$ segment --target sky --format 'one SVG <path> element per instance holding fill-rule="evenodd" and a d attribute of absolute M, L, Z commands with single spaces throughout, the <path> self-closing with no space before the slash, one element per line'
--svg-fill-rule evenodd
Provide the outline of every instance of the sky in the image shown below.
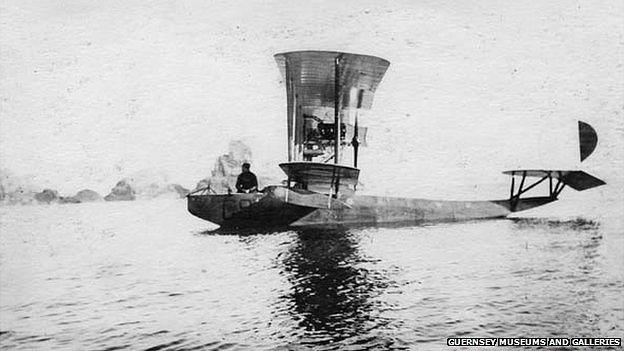
<path fill-rule="evenodd" d="M 242 140 L 252 146 L 255 172 L 280 177 L 278 163 L 286 160 L 285 88 L 272 55 L 292 50 L 327 50 L 376 55 L 392 62 L 377 92 L 372 110 L 361 121 L 369 127 L 368 148 L 360 152 L 361 179 L 366 190 L 383 194 L 450 196 L 458 192 L 471 194 L 508 181 L 499 172 L 514 168 L 581 168 L 601 178 L 621 195 L 624 164 L 624 1 L 388 1 L 81 1 L 0 1 L 0 167 L 19 175 L 32 175 L 37 183 L 70 194 L 87 187 L 105 193 L 121 178 L 145 170 L 168 173 L 171 180 L 192 188 L 198 180 L 210 174 L 215 158 L 226 152 L 229 140 Z M 576 120 L 583 120 L 598 130 L 599 142 L 596 152 L 579 166 Z"/>

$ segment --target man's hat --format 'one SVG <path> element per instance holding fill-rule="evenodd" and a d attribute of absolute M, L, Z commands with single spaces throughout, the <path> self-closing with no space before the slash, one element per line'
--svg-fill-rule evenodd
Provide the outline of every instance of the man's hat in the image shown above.
<path fill-rule="evenodd" d="M 245 162 L 245 163 L 242 164 L 242 167 L 246 168 L 250 168 L 250 163 Z"/>

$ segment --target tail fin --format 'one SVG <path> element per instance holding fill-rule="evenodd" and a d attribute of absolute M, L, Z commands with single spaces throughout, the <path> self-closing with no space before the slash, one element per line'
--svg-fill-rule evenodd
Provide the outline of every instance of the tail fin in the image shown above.
<path fill-rule="evenodd" d="M 509 202 L 509 207 L 512 212 L 530 208 L 544 204 L 555 200 L 566 185 L 578 191 L 585 190 L 607 184 L 602 180 L 597 178 L 581 170 L 563 170 L 541 169 L 520 169 L 502 172 L 511 176 L 511 186 Z M 587 158 L 595 150 L 598 140 L 596 132 L 590 125 L 578 120 L 580 154 L 581 162 Z M 521 199 L 521 195 L 547 180 L 549 193 L 547 197 L 534 197 Z M 532 177 L 539 178 L 538 180 L 529 185 L 525 186 L 525 181 L 527 177 Z M 515 187 L 515 176 L 522 177 L 518 188 Z M 558 182 L 553 183 L 554 179 Z"/>
<path fill-rule="evenodd" d="M 580 158 L 581 162 L 585 160 L 595 150 L 598 140 L 597 134 L 595 130 L 588 124 L 578 120 L 579 136 Z"/>

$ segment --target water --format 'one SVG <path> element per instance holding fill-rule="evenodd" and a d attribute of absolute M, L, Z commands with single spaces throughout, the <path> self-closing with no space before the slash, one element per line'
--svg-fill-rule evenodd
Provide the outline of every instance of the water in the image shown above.
<path fill-rule="evenodd" d="M 609 220 L 571 220 L 525 219 L 467 222 L 403 228 L 372 228 L 231 235 L 209 232 L 211 225 L 186 214 L 184 202 L 171 200 L 1 208 L 0 285 L 0 344 L 4 350 L 80 350 L 367 349 L 443 349 L 447 337 L 579 336 L 622 337 L 624 332 L 624 236 L 620 222 Z"/>

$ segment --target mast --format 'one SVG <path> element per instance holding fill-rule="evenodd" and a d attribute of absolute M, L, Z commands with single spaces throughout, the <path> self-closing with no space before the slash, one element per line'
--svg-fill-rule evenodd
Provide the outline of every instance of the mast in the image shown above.
<path fill-rule="evenodd" d="M 296 91 L 295 91 L 293 99 L 293 106 L 292 129 L 292 143 L 293 161 L 297 161 L 298 157 L 298 147 L 297 143 L 298 139 L 298 130 L 299 126 L 298 115 L 299 117 L 298 111 L 299 97 Z"/>
<path fill-rule="evenodd" d="M 334 163 L 339 165 L 340 159 L 340 152 L 341 132 L 340 125 L 341 127 L 340 106 L 340 60 L 343 54 L 339 54 L 335 59 L 334 94 L 334 105 L 335 137 Z"/>

